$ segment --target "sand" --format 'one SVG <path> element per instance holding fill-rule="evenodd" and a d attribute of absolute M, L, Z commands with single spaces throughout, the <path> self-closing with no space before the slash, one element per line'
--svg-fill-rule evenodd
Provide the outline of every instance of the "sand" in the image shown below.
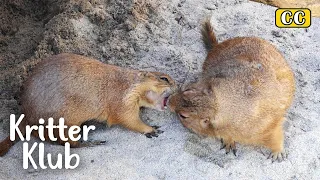
<path fill-rule="evenodd" d="M 19 114 L 19 87 L 34 65 L 44 57 L 63 52 L 72 52 L 93 57 L 103 62 L 130 68 L 166 72 L 180 83 L 195 78 L 201 69 L 206 53 L 201 41 L 200 30 L 200 22 L 209 17 L 220 42 L 233 37 L 242 36 L 257 36 L 269 41 L 282 52 L 295 73 L 297 90 L 295 100 L 284 124 L 285 134 L 285 148 L 288 153 L 288 159 L 280 163 L 267 160 L 268 149 L 238 144 L 238 157 L 221 150 L 219 140 L 201 137 L 190 132 L 182 126 L 175 115 L 167 111 L 162 112 L 146 109 L 142 111 L 142 119 L 150 125 L 159 125 L 165 132 L 157 138 L 148 139 L 144 135 L 132 132 L 117 126 L 110 128 L 102 126 L 89 136 L 91 140 L 105 140 L 106 144 L 93 147 L 74 149 L 70 152 L 80 154 L 80 165 L 74 170 L 29 169 L 25 170 L 22 166 L 22 142 L 17 143 L 4 157 L 0 157 L 0 179 L 320 179 L 320 38 L 320 18 L 312 18 L 312 26 L 307 29 L 279 29 L 274 24 L 275 8 L 261 4 L 244 0 L 229 1 L 219 0 L 212 1 L 200 0 L 157 0 L 146 1 L 142 0 L 130 1 L 69 1 L 49 0 L 41 2 L 28 0 L 23 1 L 6 2 L 0 5 L 1 14 L 0 59 L 0 140 L 8 135 L 9 117 L 11 113 Z M 64 153 L 64 147 L 45 143 L 45 153 Z M 33 159 L 37 159 L 38 152 L 36 151 Z M 40 142 L 34 137 L 31 142 Z"/>

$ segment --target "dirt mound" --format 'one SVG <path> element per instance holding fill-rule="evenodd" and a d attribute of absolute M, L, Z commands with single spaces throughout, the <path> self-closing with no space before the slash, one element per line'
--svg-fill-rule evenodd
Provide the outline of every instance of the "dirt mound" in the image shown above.
<path fill-rule="evenodd" d="M 6 0 L 0 7 L 1 14 L 0 15 L 0 80 L 0 122 L 9 117 L 9 114 L 19 112 L 18 99 L 21 84 L 32 68 L 42 59 L 48 56 L 65 52 L 71 52 L 83 55 L 91 56 L 102 61 L 123 66 L 130 66 L 135 55 L 135 49 L 139 48 L 130 33 L 135 27 L 139 23 L 147 22 L 152 17 L 155 12 L 155 4 L 143 0 L 135 1 L 120 1 L 112 0 L 107 2 L 100 0 L 82 1 L 74 0 Z"/>

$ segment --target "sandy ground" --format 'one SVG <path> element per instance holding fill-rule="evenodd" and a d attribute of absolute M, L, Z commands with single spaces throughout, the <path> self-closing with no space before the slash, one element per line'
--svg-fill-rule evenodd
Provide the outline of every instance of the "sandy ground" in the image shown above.
<path fill-rule="evenodd" d="M 107 128 L 103 127 L 91 134 L 90 140 L 106 140 L 106 144 L 90 148 L 72 149 L 73 153 L 79 154 L 81 158 L 80 165 L 74 170 L 35 170 L 31 168 L 25 171 L 22 167 L 22 142 L 17 143 L 6 156 L 0 158 L 0 179 L 320 179 L 320 32 L 320 18 L 313 18 L 311 27 L 307 29 L 279 29 L 274 24 L 275 8 L 245 0 L 227 1 L 220 0 L 210 1 L 203 0 L 135 1 L 78 1 L 48 0 L 43 3 L 39 1 L 22 1 L 17 0 L 0 4 L 1 9 L 0 65 L 0 140 L 8 135 L 8 120 L 11 113 L 19 114 L 19 87 L 30 70 L 41 58 L 62 52 L 72 52 L 94 57 L 104 62 L 137 69 L 162 71 L 169 74 L 179 82 L 194 78 L 199 71 L 206 54 L 200 39 L 200 23 L 205 17 L 210 16 L 219 41 L 239 36 L 257 36 L 272 42 L 285 56 L 295 73 L 297 90 L 295 101 L 289 112 L 284 126 L 285 132 L 285 148 L 288 153 L 288 159 L 280 163 L 271 163 L 264 154 L 269 153 L 267 149 L 257 147 L 238 145 L 239 155 L 236 157 L 221 150 L 219 140 L 200 137 L 186 130 L 171 112 L 159 112 L 147 109 L 142 111 L 142 119 L 152 125 L 160 125 L 165 132 L 157 138 L 149 139 L 144 136 L 119 127 Z M 45 143 L 45 153 L 64 153 L 64 147 Z M 33 159 L 37 159 L 37 151 Z M 35 138 L 31 142 L 39 141 Z"/>

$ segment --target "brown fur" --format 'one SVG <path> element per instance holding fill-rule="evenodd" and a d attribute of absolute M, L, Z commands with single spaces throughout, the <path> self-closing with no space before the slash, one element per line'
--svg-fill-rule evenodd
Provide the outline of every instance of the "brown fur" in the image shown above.
<path fill-rule="evenodd" d="M 176 87 L 175 83 L 168 75 L 157 72 L 149 72 L 127 69 L 102 63 L 96 60 L 82 56 L 71 54 L 59 54 L 41 62 L 37 66 L 30 77 L 24 84 L 21 100 L 22 107 L 22 111 L 25 115 L 25 123 L 29 125 L 38 125 L 40 117 L 46 120 L 50 117 L 54 117 L 54 124 L 58 124 L 59 117 L 63 117 L 67 126 L 75 125 L 79 126 L 88 120 L 107 121 L 109 126 L 117 124 L 121 125 L 131 130 L 142 133 L 157 133 L 156 129 L 143 123 L 139 116 L 140 107 L 148 107 L 163 110 L 164 99 L 172 93 Z M 5 154 L 12 144 L 8 138 L 0 144 L 0 155 Z M 72 147 L 78 147 L 80 142 L 75 142 L 69 141 Z M 58 137 L 58 131 L 54 131 L 55 137 Z M 24 130 L 25 125 L 21 125 L 20 129 Z M 58 140 L 59 144 L 64 144 L 65 142 Z M 45 133 L 46 139 L 48 139 L 48 132 Z M 33 135 L 38 136 L 36 130 Z"/>
<path fill-rule="evenodd" d="M 202 31 L 201 29 L 202 39 L 205 47 L 208 52 L 212 50 L 218 43 L 212 27 L 210 24 L 210 21 L 207 19 L 208 20 L 204 21 Z"/>
<path fill-rule="evenodd" d="M 258 145 L 262 145 L 271 149 L 273 159 L 281 159 L 284 154 L 283 141 L 284 141 L 282 124 L 287 110 L 291 104 L 294 96 L 295 88 L 294 74 L 279 51 L 272 45 L 266 41 L 255 37 L 241 37 L 227 40 L 214 46 L 208 54 L 203 66 L 202 78 L 198 82 L 187 85 L 185 89 L 181 90 L 170 97 L 169 102 L 169 108 L 179 114 L 181 122 L 187 127 L 200 134 L 222 138 L 227 147 L 233 147 L 235 142 Z M 203 29 L 213 29 L 206 26 L 210 23 L 206 22 Z"/>

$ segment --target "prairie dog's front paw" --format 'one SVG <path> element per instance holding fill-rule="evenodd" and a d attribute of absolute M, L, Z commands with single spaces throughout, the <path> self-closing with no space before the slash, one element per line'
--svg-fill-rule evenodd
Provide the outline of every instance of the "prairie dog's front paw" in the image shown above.
<path fill-rule="evenodd" d="M 159 130 L 160 126 L 152 126 L 153 130 L 154 131 L 147 133 L 143 133 L 145 134 L 147 138 L 157 137 L 159 137 L 157 136 L 165 131 Z"/>
<path fill-rule="evenodd" d="M 223 139 L 221 139 L 221 148 L 219 149 L 224 149 L 226 150 L 226 154 L 228 154 L 230 151 L 231 149 L 232 151 L 235 157 L 236 155 L 237 157 L 237 150 L 236 146 L 235 141 L 232 140 L 228 141 L 227 141 Z"/>
<path fill-rule="evenodd" d="M 268 159 L 271 159 L 272 161 L 273 162 L 277 160 L 279 161 L 277 162 L 282 162 L 283 160 L 287 158 L 287 152 L 286 154 L 285 150 L 281 150 L 283 151 L 275 152 L 271 152 L 269 156 L 268 155 Z"/>

